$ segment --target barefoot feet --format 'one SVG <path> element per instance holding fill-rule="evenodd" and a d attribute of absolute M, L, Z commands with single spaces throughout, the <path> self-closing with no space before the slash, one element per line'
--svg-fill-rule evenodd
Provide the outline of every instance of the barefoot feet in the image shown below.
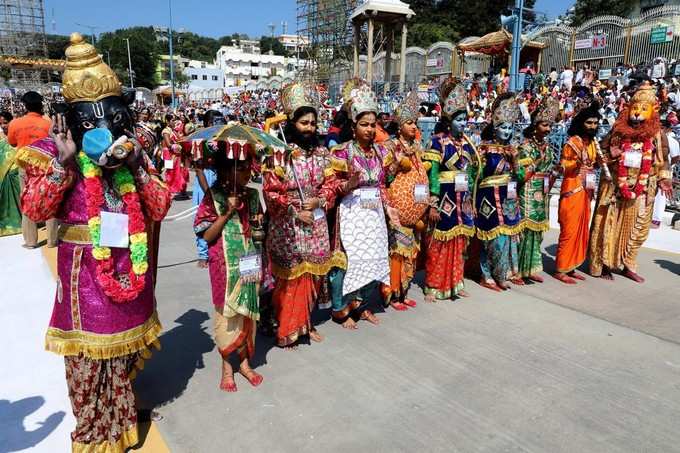
<path fill-rule="evenodd" d="M 556 279 L 566 284 L 572 285 L 576 284 L 576 281 L 572 278 L 563 273 L 556 273 L 552 276 Z"/>

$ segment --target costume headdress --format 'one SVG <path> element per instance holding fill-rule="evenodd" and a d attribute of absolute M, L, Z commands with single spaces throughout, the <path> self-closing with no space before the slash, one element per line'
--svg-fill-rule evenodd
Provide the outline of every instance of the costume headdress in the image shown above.
<path fill-rule="evenodd" d="M 638 103 L 644 102 L 649 103 L 655 105 L 658 103 L 658 99 L 656 95 L 656 89 L 647 81 L 643 81 L 640 85 L 637 90 L 631 98 L 630 103 L 632 105 Z"/>
<path fill-rule="evenodd" d="M 317 109 L 318 108 L 317 103 L 313 95 L 313 88 L 303 83 L 295 82 L 284 87 L 281 94 L 281 101 L 284 112 L 289 118 L 292 118 L 295 112 L 302 107 L 311 107 Z"/>
<path fill-rule="evenodd" d="M 401 125 L 409 121 L 417 122 L 419 115 L 420 100 L 416 92 L 412 91 L 398 106 L 395 111 L 395 115 L 398 122 Z"/>
<path fill-rule="evenodd" d="M 448 117 L 453 116 L 456 112 L 463 111 L 467 111 L 468 105 L 468 96 L 464 87 L 457 78 L 450 77 L 441 83 L 439 89 L 440 101 L 442 105 L 442 113 Z"/>
<path fill-rule="evenodd" d="M 376 96 L 367 84 L 362 86 L 351 91 L 351 116 L 353 121 L 356 121 L 360 114 L 371 112 L 377 114 L 378 112 L 378 105 Z"/>
<path fill-rule="evenodd" d="M 497 126 L 500 124 L 508 122 L 515 123 L 521 114 L 514 95 L 510 93 L 504 93 L 495 100 L 492 109 L 492 122 L 493 126 Z"/>
<path fill-rule="evenodd" d="M 110 67 L 104 63 L 101 57 L 93 46 L 85 41 L 82 35 L 78 33 L 72 33 L 70 37 L 70 45 L 66 50 L 66 67 L 62 79 L 62 90 L 65 100 L 70 103 L 83 101 L 95 102 L 110 96 L 120 96 L 122 92 L 122 86 L 116 75 Z"/>
<path fill-rule="evenodd" d="M 546 96 L 536 109 L 533 115 L 533 123 L 546 122 L 551 123 L 551 124 L 555 122 L 559 114 L 560 108 L 559 101 L 555 98 L 551 96 Z"/>

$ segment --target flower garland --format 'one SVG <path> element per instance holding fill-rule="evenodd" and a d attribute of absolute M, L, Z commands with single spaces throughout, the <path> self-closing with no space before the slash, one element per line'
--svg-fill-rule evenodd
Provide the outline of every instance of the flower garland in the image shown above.
<path fill-rule="evenodd" d="M 653 147 L 651 139 L 645 139 L 642 148 L 642 158 L 640 168 L 636 182 L 632 188 L 628 186 L 628 177 L 629 169 L 625 165 L 625 153 L 631 151 L 632 147 L 630 140 L 625 140 L 622 147 L 623 153 L 619 158 L 617 175 L 618 185 L 621 195 L 626 199 L 635 199 L 644 193 L 646 189 L 650 171 L 652 164 L 652 153 Z"/>
<path fill-rule="evenodd" d="M 104 293 L 115 302 L 120 303 L 127 302 L 135 299 L 145 287 L 145 275 L 148 269 L 148 263 L 147 259 L 148 249 L 146 227 L 145 222 L 133 177 L 128 168 L 123 166 L 116 169 L 113 177 L 114 187 L 121 196 L 127 211 L 128 221 L 129 246 L 131 265 L 128 275 L 123 277 L 124 283 L 114 276 L 115 268 L 110 248 L 100 246 L 101 224 L 101 208 L 105 203 L 103 186 L 101 179 L 102 173 L 101 168 L 94 164 L 84 152 L 79 152 L 77 161 L 81 171 L 85 178 L 84 182 L 86 191 L 86 205 L 89 227 L 92 243 L 92 255 L 97 262 L 97 279 Z"/>

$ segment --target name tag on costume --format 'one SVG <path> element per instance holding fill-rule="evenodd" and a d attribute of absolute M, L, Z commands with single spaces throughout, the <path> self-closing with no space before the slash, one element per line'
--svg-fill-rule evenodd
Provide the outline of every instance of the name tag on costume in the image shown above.
<path fill-rule="evenodd" d="M 319 221 L 324 219 L 325 217 L 325 212 L 324 210 L 320 208 L 317 208 L 313 210 L 313 215 L 314 221 Z"/>
<path fill-rule="evenodd" d="M 239 270 L 241 277 L 252 277 L 259 276 L 261 271 L 261 258 L 259 254 L 249 254 L 251 255 L 246 255 L 239 258 Z"/>
<path fill-rule="evenodd" d="M 172 170 L 174 167 L 174 160 L 172 159 L 165 159 L 164 162 L 164 168 L 168 170 Z"/>
<path fill-rule="evenodd" d="M 129 218 L 127 214 L 114 213 L 108 212 L 101 212 L 100 216 L 101 220 L 100 233 L 100 246 L 104 247 L 123 248 L 127 248 L 129 245 L 129 232 L 128 228 L 129 222 Z"/>
<path fill-rule="evenodd" d="M 456 174 L 454 182 L 455 190 L 457 192 L 464 192 L 469 190 L 469 184 L 468 175 L 466 174 Z"/>
<path fill-rule="evenodd" d="M 378 188 L 360 188 L 360 203 L 363 208 L 370 209 L 376 209 L 380 204 L 380 193 Z"/>
<path fill-rule="evenodd" d="M 594 173 L 592 172 L 588 172 L 585 177 L 586 183 L 586 187 L 584 187 L 588 190 L 594 190 L 596 187 L 596 177 Z"/>
<path fill-rule="evenodd" d="M 429 187 L 425 184 L 416 184 L 414 188 L 414 199 L 416 203 L 424 203 L 428 202 L 429 198 Z"/>
<path fill-rule="evenodd" d="M 517 182 L 515 181 L 510 181 L 507 186 L 507 198 L 510 199 L 516 199 L 517 197 Z"/>
<path fill-rule="evenodd" d="M 628 151 L 624 153 L 624 166 L 628 168 L 640 168 L 642 159 L 642 152 Z"/>

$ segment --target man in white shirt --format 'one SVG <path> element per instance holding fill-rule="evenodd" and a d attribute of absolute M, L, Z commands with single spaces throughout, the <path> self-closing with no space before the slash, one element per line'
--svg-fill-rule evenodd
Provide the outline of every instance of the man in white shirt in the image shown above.
<path fill-rule="evenodd" d="M 573 79 L 574 75 L 573 70 L 568 66 L 566 66 L 560 75 L 559 84 L 560 90 L 565 89 L 569 92 L 571 92 L 573 83 Z"/>
<path fill-rule="evenodd" d="M 658 190 L 656 195 L 654 204 L 651 228 L 659 228 L 663 219 L 663 215 L 665 211 L 667 200 L 666 196 L 659 190 Z M 677 139 L 677 138 L 670 128 L 665 131 L 668 138 L 669 154 L 669 158 L 671 165 L 676 164 L 680 159 L 680 144 Z M 675 117 L 675 121 L 677 122 L 677 117 Z"/>

